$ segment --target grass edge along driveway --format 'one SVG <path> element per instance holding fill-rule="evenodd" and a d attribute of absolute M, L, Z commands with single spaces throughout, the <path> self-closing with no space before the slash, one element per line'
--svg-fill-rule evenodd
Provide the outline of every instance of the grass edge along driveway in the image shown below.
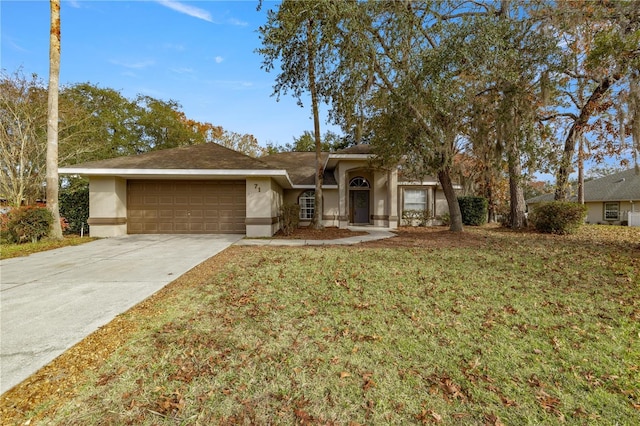
<path fill-rule="evenodd" d="M 32 419 L 54 424 L 235 424 L 239 423 L 276 424 L 535 424 L 564 422 L 570 424 L 635 424 L 640 416 L 640 347 L 638 329 L 640 317 L 640 230 L 624 230 L 625 237 L 592 227 L 575 237 L 553 237 L 470 228 L 462 237 L 471 243 L 431 246 L 435 237 L 414 240 L 405 246 L 377 247 L 233 248 L 195 268 L 146 302 L 129 311 L 61 357 L 59 368 L 47 367 L 29 383 L 3 396 L 1 414 L 20 423 Z"/>

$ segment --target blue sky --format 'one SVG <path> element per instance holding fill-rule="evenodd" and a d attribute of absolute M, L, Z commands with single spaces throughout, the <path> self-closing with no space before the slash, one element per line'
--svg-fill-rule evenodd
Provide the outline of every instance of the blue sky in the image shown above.
<path fill-rule="evenodd" d="M 177 100 L 189 118 L 218 125 L 230 131 L 253 134 L 262 146 L 269 142 L 287 144 L 305 131 L 314 129 L 308 101 L 302 109 L 290 95 L 284 95 L 279 102 L 271 95 L 278 69 L 268 73 L 261 69 L 261 56 L 254 52 L 260 45 L 257 29 L 266 22 L 266 11 L 277 6 L 277 2 L 265 1 L 260 12 L 255 9 L 259 1 L 176 1 L 172 0 L 121 1 L 61 0 L 61 84 L 88 82 L 102 87 L 116 89 L 129 98 L 142 94 L 165 100 Z M 21 66 L 26 76 L 36 72 L 45 82 L 48 78 L 49 4 L 48 0 L 0 0 L 0 67 L 11 74 Z M 333 129 L 324 124 L 322 132 Z"/>

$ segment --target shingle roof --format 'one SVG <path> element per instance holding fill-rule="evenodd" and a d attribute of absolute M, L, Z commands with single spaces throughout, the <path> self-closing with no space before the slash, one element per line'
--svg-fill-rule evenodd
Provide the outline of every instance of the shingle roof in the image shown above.
<path fill-rule="evenodd" d="M 259 160 L 215 143 L 208 143 L 154 151 L 132 156 L 120 157 L 84 163 L 72 166 L 73 168 L 100 169 L 104 168 L 117 169 L 193 169 L 197 170 L 204 169 L 235 170 L 261 170 L 273 168 Z"/>
<path fill-rule="evenodd" d="M 294 185 L 315 185 L 315 152 L 283 152 L 269 155 L 261 158 L 262 161 L 274 168 L 287 170 L 290 178 Z M 324 185 L 338 185 L 332 172 L 325 170 L 323 181 Z M 323 165 L 326 160 L 328 153 L 321 153 Z"/>
<path fill-rule="evenodd" d="M 371 154 L 371 145 L 369 144 L 358 144 L 347 148 L 336 151 L 337 154 Z"/>
<path fill-rule="evenodd" d="M 584 197 L 586 202 L 611 201 L 619 201 L 640 200 L 640 174 L 637 175 L 634 168 L 628 170 L 593 180 L 585 182 L 584 187 Z M 527 200 L 527 203 L 535 203 L 553 201 L 555 195 L 551 194 L 545 194 Z M 577 197 L 573 196 L 571 200 L 576 201 Z"/>

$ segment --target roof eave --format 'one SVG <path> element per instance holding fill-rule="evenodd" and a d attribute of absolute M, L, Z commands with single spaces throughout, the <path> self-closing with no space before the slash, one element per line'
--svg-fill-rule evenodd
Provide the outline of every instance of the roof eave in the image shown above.
<path fill-rule="evenodd" d="M 293 184 L 286 170 L 264 170 L 242 169 L 157 169 L 91 168 L 80 168 L 68 167 L 59 169 L 60 174 L 94 177 L 102 176 L 109 177 L 118 177 L 128 179 L 160 179 L 164 178 L 183 179 L 243 179 L 249 177 L 269 177 L 275 179 L 283 188 L 292 188 Z"/>

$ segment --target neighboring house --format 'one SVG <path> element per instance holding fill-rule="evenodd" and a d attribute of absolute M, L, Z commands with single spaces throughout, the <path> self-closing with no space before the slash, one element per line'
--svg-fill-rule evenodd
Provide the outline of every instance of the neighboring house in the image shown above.
<path fill-rule="evenodd" d="M 587 211 L 586 223 L 597 224 L 620 224 L 628 221 L 629 212 L 640 212 L 640 174 L 636 174 L 634 168 L 597 179 L 584 182 L 584 199 Z M 537 204 L 554 200 L 554 194 L 546 194 L 526 200 L 528 206 L 534 209 Z M 572 196 L 569 201 L 577 201 L 577 196 Z"/>
<path fill-rule="evenodd" d="M 60 174 L 88 176 L 90 184 L 90 230 L 92 236 L 105 237 L 129 234 L 178 233 L 240 233 L 252 237 L 269 237 L 281 228 L 280 208 L 284 202 L 300 204 L 301 226 L 308 225 L 314 214 L 315 166 L 315 152 L 290 152 L 274 154 L 256 159 L 213 143 L 208 143 L 86 163 L 59 169 Z M 403 209 L 427 209 L 437 216 L 449 211 L 441 188 L 434 178 L 419 182 L 398 182 L 398 170 L 374 168 L 370 165 L 371 154 L 369 145 L 358 145 L 338 152 L 321 154 L 324 173 L 322 218 L 324 226 L 345 228 L 350 225 L 372 225 L 394 229 L 398 226 Z"/>

